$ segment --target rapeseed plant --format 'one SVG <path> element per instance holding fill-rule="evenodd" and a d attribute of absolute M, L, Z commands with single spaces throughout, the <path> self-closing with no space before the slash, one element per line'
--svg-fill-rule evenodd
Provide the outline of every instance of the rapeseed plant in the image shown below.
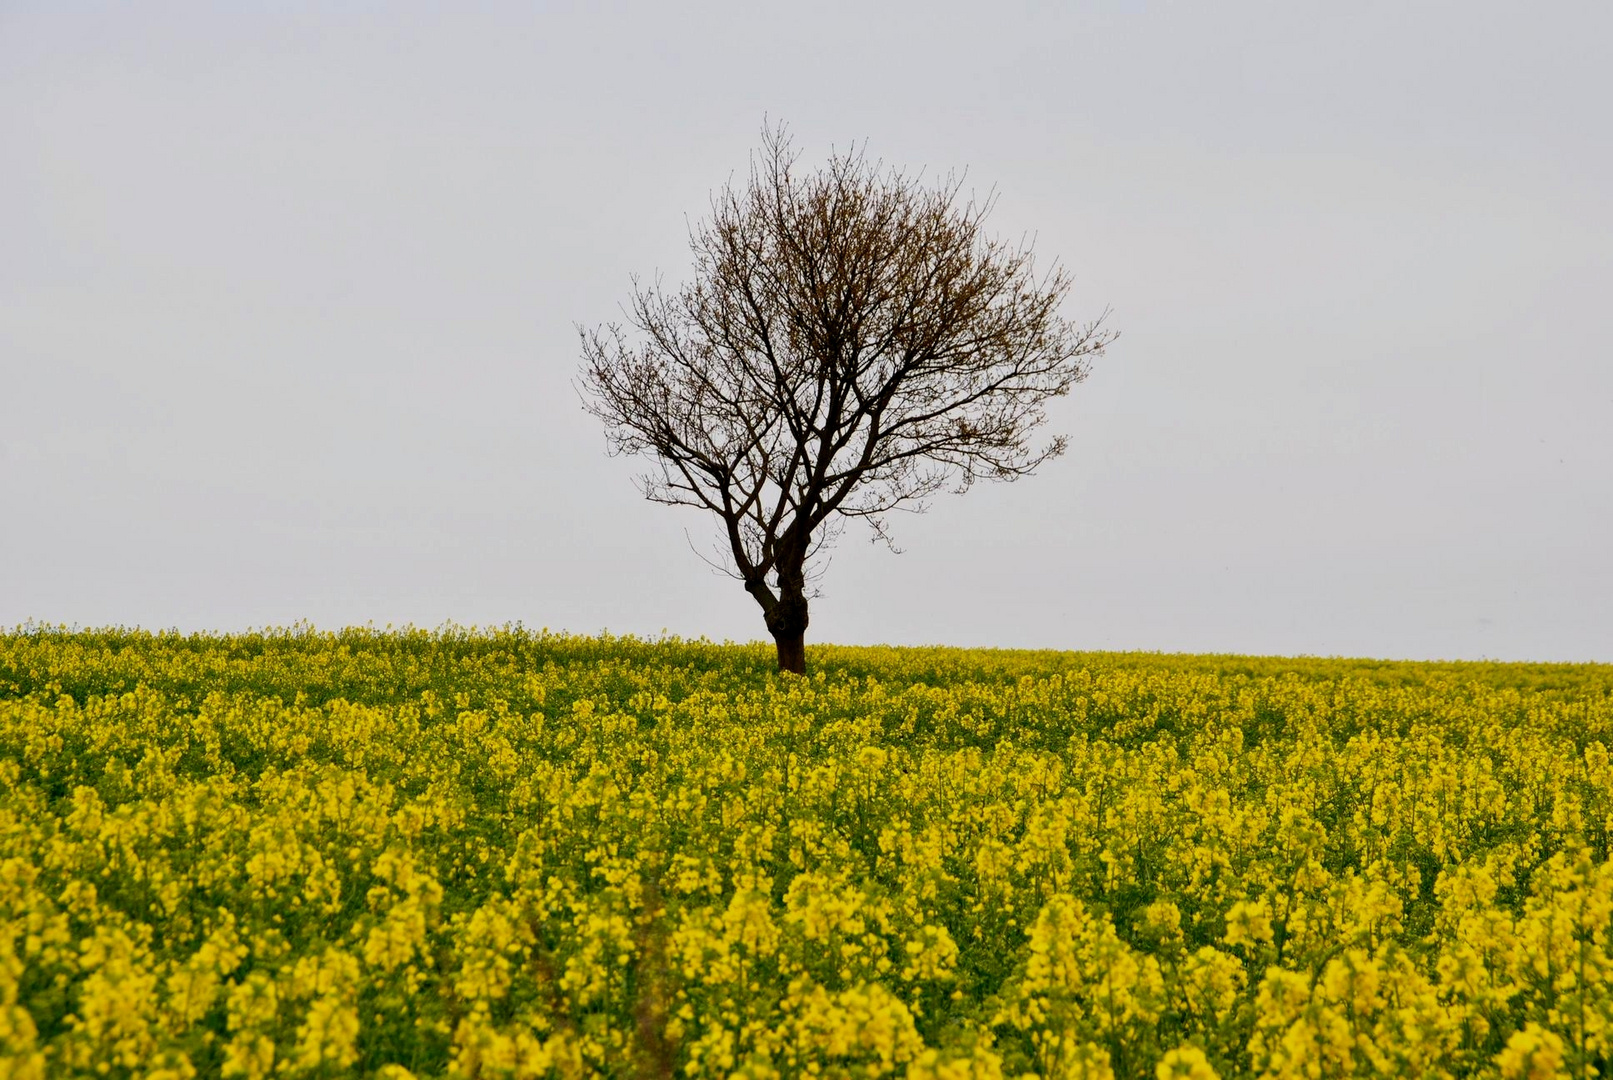
<path fill-rule="evenodd" d="M 1363 1076 L 1583 1078 L 1607 1074 L 1613 1033 L 1613 668 L 821 648 L 811 678 L 775 676 L 768 648 L 502 632 L 281 632 L 206 638 L 29 627 L 0 637 L 0 1077 L 548 1077 L 1261 1078 Z"/>

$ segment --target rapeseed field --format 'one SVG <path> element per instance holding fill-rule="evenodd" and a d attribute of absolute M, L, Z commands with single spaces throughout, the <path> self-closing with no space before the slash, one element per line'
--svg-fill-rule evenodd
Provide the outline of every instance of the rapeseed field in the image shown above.
<path fill-rule="evenodd" d="M 1013 1077 L 1586 1077 L 1607 1075 L 1613 1034 L 1613 762 L 1613 668 L 818 647 L 807 678 L 774 675 L 772 647 L 584 638 L 521 631 L 282 631 L 229 637 L 28 627 L 0 636 L 0 1077 L 902 1077 L 919 1080 Z"/>

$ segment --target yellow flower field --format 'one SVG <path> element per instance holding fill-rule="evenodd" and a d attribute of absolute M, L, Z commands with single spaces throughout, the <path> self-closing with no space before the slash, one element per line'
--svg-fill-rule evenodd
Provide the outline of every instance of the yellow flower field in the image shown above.
<path fill-rule="evenodd" d="M 1613 668 L 815 647 L 809 678 L 775 676 L 768 647 L 497 632 L 286 631 L 216 638 L 23 627 L 0 638 L 0 1077 L 911 1077 L 1585 1077 L 1607 1075 L 1613 1042 Z"/>

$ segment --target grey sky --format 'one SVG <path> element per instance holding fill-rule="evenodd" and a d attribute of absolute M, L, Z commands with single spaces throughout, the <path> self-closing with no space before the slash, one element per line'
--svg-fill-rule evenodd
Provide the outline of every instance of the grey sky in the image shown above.
<path fill-rule="evenodd" d="M 645 504 L 574 395 L 575 323 L 616 318 L 632 272 L 683 276 L 686 220 L 746 161 L 765 114 L 789 122 L 808 162 L 864 137 L 873 156 L 934 174 L 958 167 L 1002 196 L 992 224 L 1075 271 L 1072 316 L 1112 307 L 1122 338 L 1053 416 L 1070 452 L 1023 483 L 982 487 L 895 523 L 900 557 L 848 529 L 824 578 L 808 641 L 1613 661 L 1613 75 L 1609 5 L 1001 4 L 926 4 L 310 5 L 299 14 L 245 6 L 0 5 L 0 618 L 217 630 L 286 623 L 494 623 L 752 640 L 766 633 L 751 599 L 696 558 L 715 534 L 701 515 Z"/>

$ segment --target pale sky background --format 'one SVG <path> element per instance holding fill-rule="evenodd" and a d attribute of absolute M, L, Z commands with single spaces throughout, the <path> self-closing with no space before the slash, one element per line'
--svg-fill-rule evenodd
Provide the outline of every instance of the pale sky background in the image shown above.
<path fill-rule="evenodd" d="M 895 523 L 900 557 L 848 529 L 824 577 L 808 641 L 1550 660 L 1613 660 L 1613 6 L 1596 4 L 524 4 L 97 5 L 0 3 L 0 620 L 221 630 L 283 624 L 494 624 L 745 640 L 766 636 L 753 601 L 695 557 L 716 535 L 708 518 L 643 502 L 575 395 L 576 324 L 616 319 L 633 272 L 684 277 L 687 221 L 747 159 L 765 115 L 789 122 L 807 162 L 864 138 L 873 157 L 998 188 L 994 226 L 1073 270 L 1072 317 L 1112 308 L 1123 337 L 1052 415 L 1071 451 L 1027 481 L 982 487 Z"/>

